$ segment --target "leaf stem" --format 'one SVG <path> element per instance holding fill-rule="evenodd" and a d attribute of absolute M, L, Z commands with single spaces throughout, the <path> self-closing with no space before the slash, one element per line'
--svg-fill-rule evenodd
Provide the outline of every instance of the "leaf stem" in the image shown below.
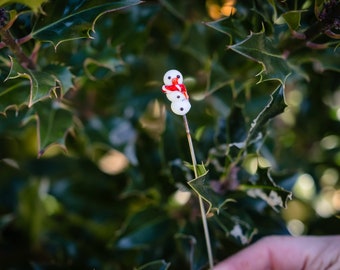
<path fill-rule="evenodd" d="M 204 205 L 202 197 L 198 194 L 199 204 L 201 213 L 202 221 L 204 232 L 207 249 L 209 264 L 209 269 L 213 270 L 213 260 L 211 244 L 208 227 L 205 208 Z M 197 163 L 196 159 L 193 145 L 189 127 L 188 122 L 186 115 L 183 115 L 183 118 L 187 137 L 193 166 L 195 178 L 199 177 L 198 176 L 197 167 Z"/>

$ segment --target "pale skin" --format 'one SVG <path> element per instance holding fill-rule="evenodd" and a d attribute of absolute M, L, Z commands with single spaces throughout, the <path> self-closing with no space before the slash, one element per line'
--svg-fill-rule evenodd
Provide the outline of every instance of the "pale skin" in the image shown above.
<path fill-rule="evenodd" d="M 216 265 L 213 270 L 340 270 L 340 235 L 334 236 L 303 236 L 299 237 L 283 236 L 274 236 L 266 237 Z"/>

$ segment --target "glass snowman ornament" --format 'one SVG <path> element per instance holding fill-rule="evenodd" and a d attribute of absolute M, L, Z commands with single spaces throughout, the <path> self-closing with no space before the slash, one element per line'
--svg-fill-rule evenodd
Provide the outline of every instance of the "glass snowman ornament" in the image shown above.
<path fill-rule="evenodd" d="M 175 114 L 180 115 L 185 115 L 190 110 L 191 106 L 185 85 L 183 83 L 183 75 L 177 70 L 173 69 L 168 71 L 164 75 L 163 79 L 164 85 L 162 86 L 162 90 L 166 95 L 166 96 L 171 103 L 171 109 Z"/>

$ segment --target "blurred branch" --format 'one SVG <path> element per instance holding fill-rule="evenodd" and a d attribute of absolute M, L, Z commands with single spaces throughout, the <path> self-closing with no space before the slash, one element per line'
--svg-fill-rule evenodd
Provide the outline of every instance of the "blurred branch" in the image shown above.
<path fill-rule="evenodd" d="M 24 53 L 20 45 L 21 44 L 31 39 L 30 36 L 26 37 L 20 41 L 18 42 L 12 35 L 9 29 L 13 24 L 15 20 L 16 19 L 13 19 L 8 22 L 8 20 L 7 13 L 5 9 L 1 9 L 0 12 L 0 35 L 2 39 L 1 43 L 0 44 L 0 49 L 6 47 L 7 47 L 11 50 L 18 60 L 21 65 L 26 68 L 33 69 L 35 69 L 35 65 L 31 59 Z"/>

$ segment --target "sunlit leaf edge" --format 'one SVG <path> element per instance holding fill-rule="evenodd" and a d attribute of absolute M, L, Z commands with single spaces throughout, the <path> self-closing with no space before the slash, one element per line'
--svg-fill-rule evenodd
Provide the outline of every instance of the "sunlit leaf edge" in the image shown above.
<path fill-rule="evenodd" d="M 88 38 L 92 39 L 93 37 L 91 34 L 91 32 L 95 33 L 95 25 L 98 19 L 104 15 L 113 12 L 129 8 L 133 6 L 138 5 L 143 3 L 143 1 L 139 1 L 131 0 L 129 1 L 124 1 L 128 3 L 128 5 L 116 8 L 106 10 L 102 12 L 101 13 L 100 11 L 91 24 L 91 27 L 88 28 L 86 36 L 82 36 L 70 38 L 61 39 L 57 42 L 55 43 L 54 41 L 46 39 L 40 39 L 42 41 L 49 42 L 53 45 L 55 49 L 62 43 L 68 41 L 84 38 Z M 83 10 L 78 13 L 67 16 L 58 21 L 53 24 L 56 25 L 61 23 L 64 24 L 64 22 L 74 16 L 80 16 L 80 14 L 85 13 L 89 11 L 89 9 L 84 9 L 86 10 Z M 34 38 L 39 39 L 39 32 L 40 33 L 51 27 L 51 25 L 50 25 L 43 27 L 35 31 L 33 30 L 30 35 L 30 36 Z M 103 8 L 103 6 L 109 6 L 113 4 L 111 3 L 107 3 L 107 4 L 99 6 L 99 7 Z M 114 3 L 117 4 L 117 2 Z"/>
<path fill-rule="evenodd" d="M 278 60 L 283 66 L 280 67 L 280 70 L 290 70 L 289 72 L 285 72 L 285 74 L 281 77 L 283 78 L 277 77 L 273 77 L 273 78 L 264 76 L 266 71 L 267 71 L 267 68 L 265 64 L 262 60 L 256 58 L 238 49 L 238 47 L 242 46 L 242 45 L 250 40 L 254 37 L 262 35 L 266 34 L 265 33 L 265 29 L 263 25 L 261 32 L 252 32 L 243 40 L 235 44 L 227 46 L 227 49 L 229 49 L 251 60 L 256 62 L 261 65 L 261 70 L 255 75 L 260 77 L 259 81 L 257 82 L 259 83 L 267 81 L 279 81 L 280 84 L 284 85 L 287 79 L 291 74 L 293 69 L 287 59 L 286 59 L 281 55 L 280 55 L 278 51 L 277 54 L 272 53 L 264 51 L 261 51 L 261 53 L 269 57 L 272 57 Z M 268 38 L 265 35 L 264 38 Z"/>

